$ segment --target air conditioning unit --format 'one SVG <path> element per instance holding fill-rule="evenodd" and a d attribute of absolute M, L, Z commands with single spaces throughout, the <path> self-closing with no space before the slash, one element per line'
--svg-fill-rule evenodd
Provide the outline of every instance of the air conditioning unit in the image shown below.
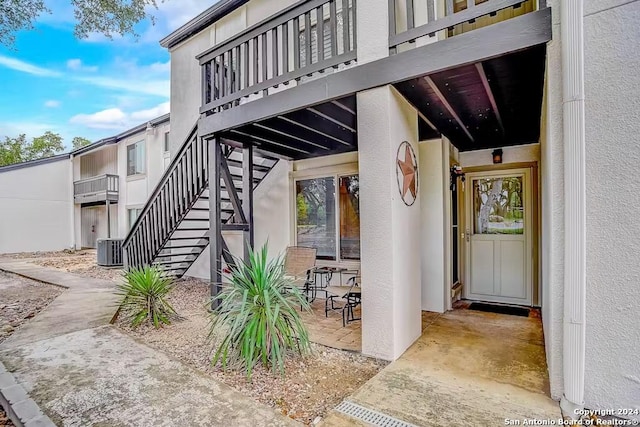
<path fill-rule="evenodd" d="M 97 264 L 100 266 L 123 266 L 123 252 L 122 245 L 124 239 L 97 239 Z"/>

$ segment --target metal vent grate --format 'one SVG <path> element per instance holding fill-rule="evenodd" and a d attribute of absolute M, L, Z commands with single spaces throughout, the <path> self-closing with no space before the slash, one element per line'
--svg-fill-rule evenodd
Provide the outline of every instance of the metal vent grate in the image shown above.
<path fill-rule="evenodd" d="M 413 425 L 382 413 L 374 411 L 348 401 L 344 401 L 335 408 L 338 411 L 355 418 L 363 421 L 377 427 L 417 427 Z"/>

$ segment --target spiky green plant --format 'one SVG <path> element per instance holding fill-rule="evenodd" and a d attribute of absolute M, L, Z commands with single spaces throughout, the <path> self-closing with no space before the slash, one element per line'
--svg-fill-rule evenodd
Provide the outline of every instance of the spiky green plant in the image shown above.
<path fill-rule="evenodd" d="M 166 296 L 174 288 L 173 279 L 167 275 L 163 270 L 156 267 L 144 266 L 140 268 L 132 268 L 124 273 L 124 282 L 118 285 L 117 293 L 121 298 L 119 311 L 130 317 L 132 327 L 137 327 L 146 320 L 150 320 L 154 327 L 158 328 L 163 324 L 170 324 L 170 316 L 176 313 L 172 306 L 166 301 Z"/>
<path fill-rule="evenodd" d="M 302 292 L 285 277 L 283 256 L 267 261 L 267 243 L 260 250 L 251 251 L 248 263 L 234 257 L 235 266 L 230 266 L 230 272 L 227 276 L 229 284 L 224 286 L 219 296 L 219 305 L 212 313 L 209 335 L 210 340 L 222 338 L 211 363 L 216 364 L 220 361 L 225 369 L 230 363 L 245 370 L 249 378 L 255 366 L 259 361 L 265 366 L 284 373 L 284 358 L 289 351 L 303 356 L 311 351 L 308 333 L 297 308 L 309 311 L 310 306 Z"/>

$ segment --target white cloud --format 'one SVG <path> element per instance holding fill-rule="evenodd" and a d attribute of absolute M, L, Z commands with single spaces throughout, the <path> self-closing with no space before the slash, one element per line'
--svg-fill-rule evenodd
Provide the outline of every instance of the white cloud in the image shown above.
<path fill-rule="evenodd" d="M 3 66 L 7 68 L 38 76 L 47 77 L 59 77 L 62 75 L 60 73 L 54 70 L 49 69 L 37 66 L 24 61 L 18 59 L 0 55 L 0 66 Z"/>
<path fill-rule="evenodd" d="M 150 120 L 156 118 L 165 114 L 169 113 L 170 109 L 170 102 L 166 102 L 149 109 L 132 112 L 130 115 L 131 119 L 142 122 Z"/>
<path fill-rule="evenodd" d="M 76 58 L 74 59 L 69 59 L 66 64 L 69 69 L 76 71 L 94 72 L 98 71 L 98 67 L 96 66 L 88 66 L 84 64 L 83 63 L 81 59 Z"/>
<path fill-rule="evenodd" d="M 93 129 L 107 129 L 117 131 L 122 131 L 160 116 L 169 112 L 169 103 L 165 102 L 149 109 L 130 112 L 126 112 L 119 108 L 110 108 L 90 114 L 78 114 L 70 119 L 71 124 L 84 126 Z"/>
<path fill-rule="evenodd" d="M 70 119 L 70 123 L 96 129 L 119 129 L 127 127 L 127 116 L 123 111 L 118 108 L 111 108 L 91 114 L 79 114 L 74 116 Z"/>
<path fill-rule="evenodd" d="M 145 79 L 143 74 L 142 78 L 122 79 L 104 76 L 84 76 L 75 78 L 75 80 L 85 83 L 104 88 L 115 89 L 136 93 L 159 96 L 168 98 L 170 93 L 170 83 L 168 79 L 159 79 L 153 80 Z"/>
<path fill-rule="evenodd" d="M 61 104 L 61 102 L 57 100 L 47 100 L 46 102 L 45 100 L 44 106 L 48 108 L 56 108 L 60 106 Z"/>

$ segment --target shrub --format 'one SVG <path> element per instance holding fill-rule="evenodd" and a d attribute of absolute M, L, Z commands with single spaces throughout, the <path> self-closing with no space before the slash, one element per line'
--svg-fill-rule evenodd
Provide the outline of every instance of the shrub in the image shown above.
<path fill-rule="evenodd" d="M 145 266 L 141 268 L 132 268 L 124 273 L 124 283 L 118 285 L 117 293 L 122 299 L 118 309 L 130 316 L 131 324 L 135 328 L 148 319 L 157 328 L 164 324 L 170 324 L 170 316 L 176 313 L 172 306 L 165 299 L 167 295 L 173 288 L 173 279 L 167 275 L 163 270 L 156 267 Z"/>
<path fill-rule="evenodd" d="M 284 358 L 289 350 L 303 356 L 310 351 L 308 332 L 300 317 L 299 308 L 309 311 L 310 306 L 302 292 L 285 277 L 283 256 L 267 261 L 267 244 L 258 251 L 251 251 L 248 263 L 234 257 L 235 266 L 231 266 L 231 272 L 227 277 L 230 283 L 224 286 L 219 296 L 219 306 L 213 311 L 210 326 L 209 336 L 211 340 L 220 333 L 221 342 L 213 358 L 214 365 L 220 361 L 225 369 L 229 363 L 235 364 L 246 371 L 248 377 L 251 377 L 252 370 L 259 361 L 265 366 L 284 373 Z"/>

